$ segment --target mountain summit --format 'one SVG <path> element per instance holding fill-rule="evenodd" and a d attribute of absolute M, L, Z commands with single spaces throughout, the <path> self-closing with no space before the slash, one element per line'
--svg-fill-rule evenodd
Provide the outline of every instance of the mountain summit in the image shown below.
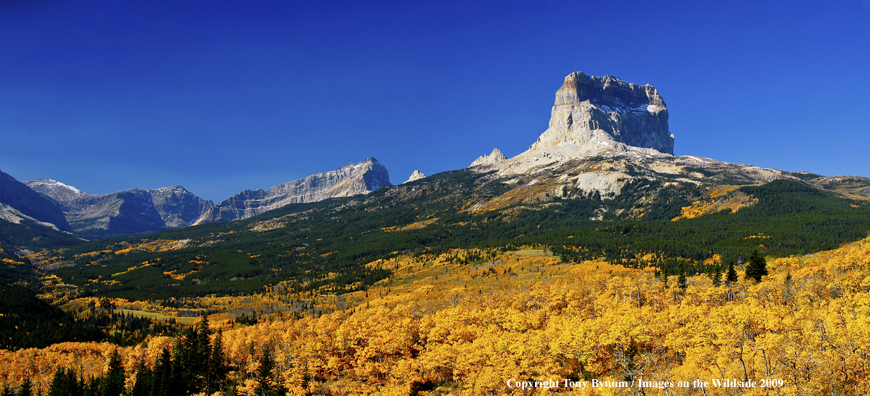
<path fill-rule="evenodd" d="M 612 76 L 596 77 L 580 72 L 574 72 L 567 76 L 557 92 L 548 128 L 531 147 L 528 151 L 558 151 L 590 155 L 610 150 L 629 151 L 628 146 L 653 149 L 662 153 L 673 154 L 674 136 L 668 131 L 668 111 L 663 99 L 653 86 L 628 83 Z"/>
<path fill-rule="evenodd" d="M 340 168 L 327 172 L 315 174 L 302 179 L 289 182 L 275 186 L 266 191 L 262 190 L 246 190 L 212 207 L 197 220 L 195 224 L 230 221 L 244 219 L 291 204 L 314 202 L 337 197 L 344 197 L 371 192 L 381 187 L 390 186 L 388 170 L 374 158 L 369 158 L 356 164 L 350 163 Z"/>

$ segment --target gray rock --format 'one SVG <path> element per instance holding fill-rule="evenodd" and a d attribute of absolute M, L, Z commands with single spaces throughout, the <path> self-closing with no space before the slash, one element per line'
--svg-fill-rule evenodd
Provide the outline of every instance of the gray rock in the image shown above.
<path fill-rule="evenodd" d="M 75 232 L 88 237 L 99 237 L 136 234 L 158 231 L 167 228 L 177 228 L 187 226 L 197 219 L 207 210 L 212 207 L 214 203 L 202 199 L 180 186 L 159 188 L 151 190 L 135 189 L 100 195 L 92 195 L 81 191 L 76 188 L 51 179 L 41 179 L 24 182 L 27 186 L 44 197 L 54 202 L 63 209 L 63 214 Z"/>
<path fill-rule="evenodd" d="M 22 219 L 28 218 L 35 221 L 54 225 L 58 230 L 73 231 L 63 213 L 61 208 L 53 201 L 44 197 L 24 184 L 0 170 L 0 213 L 0 218 L 17 223 Z"/>
<path fill-rule="evenodd" d="M 596 77 L 580 72 L 575 72 L 566 77 L 563 84 L 556 93 L 555 103 L 552 109 L 549 127 L 530 148 L 529 151 L 566 151 L 581 154 L 593 154 L 606 150 L 627 151 L 626 146 L 654 149 L 662 153 L 673 154 L 674 136 L 669 132 L 667 107 L 656 89 L 649 85 L 638 85 L 626 82 L 612 76 Z"/>
<path fill-rule="evenodd" d="M 418 170 L 414 170 L 409 179 L 402 184 L 425 178 L 426 176 L 425 174 Z"/>
<path fill-rule="evenodd" d="M 329 198 L 342 197 L 368 193 L 382 187 L 391 185 L 387 169 L 373 157 L 356 164 L 351 163 L 332 171 L 312 175 L 302 179 L 275 186 L 268 190 L 246 190 L 216 205 L 201 216 L 194 224 L 199 224 L 215 222 L 224 222 L 249 218 L 290 204 L 322 201 Z"/>
<path fill-rule="evenodd" d="M 475 166 L 484 165 L 493 165 L 507 160 L 507 158 L 498 148 L 494 148 L 492 152 L 488 155 L 484 155 L 479 157 L 471 163 L 471 167 Z"/>

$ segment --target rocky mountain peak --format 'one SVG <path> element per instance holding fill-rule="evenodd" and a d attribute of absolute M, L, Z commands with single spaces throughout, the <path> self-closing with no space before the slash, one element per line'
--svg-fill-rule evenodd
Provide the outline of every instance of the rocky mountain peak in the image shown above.
<path fill-rule="evenodd" d="M 24 184 L 42 195 L 55 200 L 61 203 L 73 201 L 88 195 L 80 190 L 74 187 L 52 179 L 38 179 L 36 180 L 25 181 Z"/>
<path fill-rule="evenodd" d="M 387 169 L 373 157 L 355 164 L 350 163 L 332 171 L 315 174 L 302 179 L 289 182 L 275 186 L 266 191 L 259 189 L 255 191 L 246 190 L 212 207 L 199 218 L 195 224 L 230 221 L 244 219 L 291 204 L 315 202 L 327 199 L 368 193 L 382 187 L 391 185 Z"/>
<path fill-rule="evenodd" d="M 18 181 L 12 176 L 0 171 L 0 220 L 6 221 L 18 224 L 25 218 L 59 230 L 68 231 L 72 230 L 61 209 L 56 202 L 47 198 L 30 188 L 25 184 Z"/>
<path fill-rule="evenodd" d="M 672 154 L 674 138 L 668 128 L 668 111 L 663 99 L 653 86 L 629 83 L 612 76 L 597 77 L 576 71 L 566 77 L 562 86 L 557 90 L 549 127 L 530 148 L 529 152 L 569 152 L 578 155 L 594 155 L 606 151 L 628 152 L 632 147 L 653 149 L 661 153 Z"/>
<path fill-rule="evenodd" d="M 426 176 L 425 174 L 418 170 L 414 170 L 408 180 L 403 183 L 408 183 L 417 180 L 425 178 Z"/>
<path fill-rule="evenodd" d="M 484 155 L 479 157 L 474 161 L 472 162 L 470 166 L 487 165 L 493 165 L 503 161 L 507 160 L 507 158 L 498 148 L 494 148 L 492 152 L 488 155 Z"/>

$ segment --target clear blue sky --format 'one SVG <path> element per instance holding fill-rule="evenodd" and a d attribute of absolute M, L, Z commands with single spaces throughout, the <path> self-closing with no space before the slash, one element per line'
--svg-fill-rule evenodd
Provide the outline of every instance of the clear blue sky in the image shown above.
<path fill-rule="evenodd" d="M 629 82 L 655 85 L 668 105 L 676 154 L 705 156 L 724 161 L 828 175 L 870 175 L 870 0 L 806 1 L 455 1 L 140 1 L 90 0 L 86 1 L 0 0 L 0 169 L 20 180 L 51 177 L 96 195 L 125 189 L 181 185 L 204 198 L 219 201 L 244 189 L 264 188 L 374 156 L 389 169 L 393 184 L 403 182 L 415 168 L 430 174 L 461 168 L 496 146 L 510 157 L 523 151 L 546 129 L 555 92 L 570 71 L 617 76 Z"/>

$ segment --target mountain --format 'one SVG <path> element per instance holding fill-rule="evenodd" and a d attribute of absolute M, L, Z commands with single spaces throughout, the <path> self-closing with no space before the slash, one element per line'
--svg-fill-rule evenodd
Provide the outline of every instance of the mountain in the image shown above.
<path fill-rule="evenodd" d="M 496 149 L 488 156 L 483 156 L 474 161 L 470 169 L 516 187 L 512 193 L 489 202 L 478 202 L 474 208 L 485 209 L 522 202 L 538 202 L 595 195 L 607 200 L 617 196 L 628 186 L 643 182 L 657 181 L 665 186 L 682 184 L 702 186 L 759 184 L 781 179 L 795 180 L 818 188 L 848 192 L 854 197 L 870 197 L 870 179 L 857 177 L 825 177 L 757 167 L 745 164 L 733 164 L 702 157 L 673 155 L 674 136 L 669 132 L 668 113 L 664 100 L 653 86 L 628 83 L 611 76 L 597 77 L 575 72 L 565 77 L 563 85 L 557 90 L 548 129 L 541 134 L 528 150 L 512 158 L 506 158 Z M 646 191 L 646 199 L 653 199 L 658 190 Z"/>
<path fill-rule="evenodd" d="M 19 224 L 25 219 L 33 221 L 44 226 L 52 227 L 56 230 L 73 231 L 65 218 L 63 213 L 56 203 L 42 196 L 25 185 L 4 172 L 0 171 L 0 218 L 12 223 Z"/>
<path fill-rule="evenodd" d="M 425 174 L 418 170 L 414 170 L 410 176 L 408 180 L 407 180 L 402 184 L 425 178 L 426 176 Z"/>
<path fill-rule="evenodd" d="M 213 202 L 204 200 L 180 186 L 174 186 L 148 190 L 155 208 L 159 214 L 167 228 L 175 228 L 184 227 L 194 223 L 197 219 L 214 206 Z"/>
<path fill-rule="evenodd" d="M 628 151 L 627 146 L 653 149 L 662 153 L 673 154 L 674 136 L 668 131 L 668 112 L 664 101 L 656 89 L 649 85 L 642 86 L 625 82 L 613 76 L 596 77 L 575 71 L 566 77 L 562 86 L 557 90 L 555 103 L 552 109 L 549 127 L 530 148 L 531 152 L 560 151 L 593 154 L 608 150 Z"/>
<path fill-rule="evenodd" d="M 492 152 L 488 155 L 484 155 L 479 157 L 471 163 L 470 167 L 478 166 L 483 165 L 493 165 L 501 162 L 506 160 L 507 158 L 498 148 L 494 148 Z"/>
<path fill-rule="evenodd" d="M 390 185 L 388 170 L 373 157 L 356 164 L 350 163 L 340 168 L 327 172 L 315 174 L 302 179 L 289 182 L 275 186 L 266 191 L 262 190 L 245 190 L 211 208 L 197 220 L 196 224 L 230 221 L 244 219 L 291 204 L 316 202 L 331 198 L 342 197 L 368 193 L 382 187 Z"/>
<path fill-rule="evenodd" d="M 179 186 L 148 190 L 140 189 L 133 189 L 107 194 L 93 195 L 82 192 L 76 188 L 51 179 L 40 179 L 24 182 L 29 188 L 61 206 L 65 216 L 74 231 L 84 236 L 96 238 L 108 236 L 138 234 L 157 231 L 167 228 L 175 228 L 188 226 L 214 204 L 200 198 Z"/>
<path fill-rule="evenodd" d="M 92 242 L 33 258 L 60 278 L 90 293 L 135 299 L 164 298 L 192 295 L 251 293 L 285 280 L 290 291 L 330 290 L 336 293 L 364 289 L 392 275 L 390 269 L 369 264 L 401 254 L 415 255 L 423 266 L 430 256 L 462 249 L 513 249 L 519 246 L 542 246 L 566 260 L 602 259 L 631 266 L 639 257 L 654 256 L 656 269 L 674 274 L 681 266 L 691 273 L 715 270 L 709 262 L 728 263 L 757 250 L 768 257 L 812 253 L 866 237 L 870 224 L 870 179 L 858 177 L 831 177 L 728 163 L 695 156 L 677 156 L 661 151 L 673 146 L 657 144 L 669 133 L 663 98 L 651 87 L 618 82 L 615 78 L 590 77 L 589 81 L 604 81 L 598 93 L 565 84 L 575 93 L 558 91 L 550 127 L 528 151 L 508 159 L 496 151 L 484 158 L 496 159 L 464 169 L 440 173 L 409 183 L 390 187 L 386 170 L 373 159 L 264 190 L 245 191 L 209 210 L 213 223 L 158 232 L 141 239 Z M 570 138 L 552 144 L 549 133 L 561 129 L 558 118 L 566 114 L 560 106 L 588 114 L 607 112 L 609 119 L 621 120 L 610 131 L 653 147 L 631 146 L 595 126 L 567 128 Z M 648 96 L 647 111 L 656 106 L 646 123 L 629 121 L 647 118 L 637 114 L 639 91 Z M 578 140 L 584 135 L 601 137 L 609 145 L 589 145 Z M 480 263 L 485 258 L 464 256 L 463 264 Z M 622 87 L 619 95 L 604 94 L 607 86 Z"/>

